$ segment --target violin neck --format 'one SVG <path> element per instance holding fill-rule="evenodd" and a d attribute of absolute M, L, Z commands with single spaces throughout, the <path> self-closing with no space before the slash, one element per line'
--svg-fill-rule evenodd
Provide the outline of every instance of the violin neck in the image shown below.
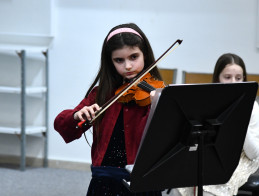
<path fill-rule="evenodd" d="M 156 89 L 145 81 L 144 80 L 140 82 L 140 84 L 139 82 L 137 86 L 144 90 L 148 92 L 150 92 Z"/>

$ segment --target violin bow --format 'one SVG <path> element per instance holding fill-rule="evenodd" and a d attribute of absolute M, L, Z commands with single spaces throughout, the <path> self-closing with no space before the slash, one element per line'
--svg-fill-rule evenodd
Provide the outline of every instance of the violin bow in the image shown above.
<path fill-rule="evenodd" d="M 86 124 L 91 124 L 105 111 L 116 101 L 128 90 L 133 86 L 146 74 L 150 71 L 156 66 L 157 66 L 159 62 L 167 56 L 173 51 L 181 44 L 183 40 L 180 40 L 178 39 L 154 62 L 147 68 L 144 70 L 135 78 L 123 89 L 104 104 L 101 108 L 101 110 L 97 111 L 95 117 L 90 121 L 83 121 L 79 122 L 77 127 L 84 127 L 88 125 Z"/>

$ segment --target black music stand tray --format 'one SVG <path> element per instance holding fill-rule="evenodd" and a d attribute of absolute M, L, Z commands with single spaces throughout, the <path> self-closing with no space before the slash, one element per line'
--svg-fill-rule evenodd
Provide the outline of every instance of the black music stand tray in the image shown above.
<path fill-rule="evenodd" d="M 134 165 L 125 167 L 130 173 L 131 181 L 123 183 L 133 192 L 140 192 L 156 190 L 162 190 L 174 188 L 198 186 L 198 194 L 202 196 L 202 186 L 207 185 L 224 184 L 229 180 L 237 166 L 239 161 L 250 118 L 258 87 L 258 83 L 254 82 L 242 82 L 244 83 L 216 84 L 197 84 L 171 85 L 163 89 L 158 89 L 155 97 L 152 103 L 151 110 L 143 135 Z"/>

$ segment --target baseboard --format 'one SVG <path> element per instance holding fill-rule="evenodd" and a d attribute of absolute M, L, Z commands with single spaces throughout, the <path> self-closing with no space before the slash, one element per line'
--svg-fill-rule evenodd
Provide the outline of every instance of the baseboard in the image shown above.
<path fill-rule="evenodd" d="M 91 165 L 90 163 L 74 162 L 68 161 L 52 160 L 48 160 L 48 166 L 51 168 L 56 168 L 69 169 L 76 170 L 87 171 L 91 171 L 90 167 Z"/>
<path fill-rule="evenodd" d="M 90 171 L 90 163 L 75 162 L 69 161 L 53 160 L 49 159 L 48 162 L 48 167 L 51 168 L 69 169 L 73 170 Z M 8 165 L 8 164 L 12 165 L 19 166 L 20 162 L 20 158 L 19 156 L 9 155 L 0 155 L 0 164 L 3 164 Z M 43 167 L 43 159 L 41 158 L 30 157 L 26 157 L 26 166 L 29 167 Z"/>

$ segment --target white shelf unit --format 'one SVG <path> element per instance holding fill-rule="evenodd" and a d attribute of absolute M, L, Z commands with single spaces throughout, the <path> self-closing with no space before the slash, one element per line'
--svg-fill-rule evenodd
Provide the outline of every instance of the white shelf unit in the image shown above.
<path fill-rule="evenodd" d="M 43 166 L 48 168 L 48 101 L 48 94 L 49 90 L 48 79 L 48 49 L 53 38 L 54 37 L 40 35 L 8 34 L 0 33 L 0 54 L 7 54 L 11 51 L 15 51 L 20 59 L 20 85 L 15 87 L 6 85 L 0 85 L 0 95 L 9 94 L 9 96 L 16 95 L 20 96 L 20 122 L 18 126 L 16 124 L 12 125 L 0 124 L 0 134 L 11 134 L 18 135 L 20 140 L 20 170 L 24 171 L 26 168 L 26 135 L 38 134 L 42 135 L 44 139 Z M 27 68 L 26 64 L 27 56 L 27 52 L 37 53 L 37 54 L 41 53 L 43 55 L 45 68 L 45 85 L 41 86 L 26 86 L 26 76 Z M 27 111 L 26 110 L 26 99 L 30 96 L 35 96 L 36 94 L 38 99 L 45 98 L 44 111 L 44 121 L 42 126 L 27 125 L 26 122 Z"/>
<path fill-rule="evenodd" d="M 21 88 L 17 87 L 16 87 L 0 86 L 0 93 L 13 93 L 20 94 L 21 92 Z M 43 93 L 47 92 L 47 87 L 28 87 L 25 89 L 25 93 L 28 94 L 39 93 Z"/>

